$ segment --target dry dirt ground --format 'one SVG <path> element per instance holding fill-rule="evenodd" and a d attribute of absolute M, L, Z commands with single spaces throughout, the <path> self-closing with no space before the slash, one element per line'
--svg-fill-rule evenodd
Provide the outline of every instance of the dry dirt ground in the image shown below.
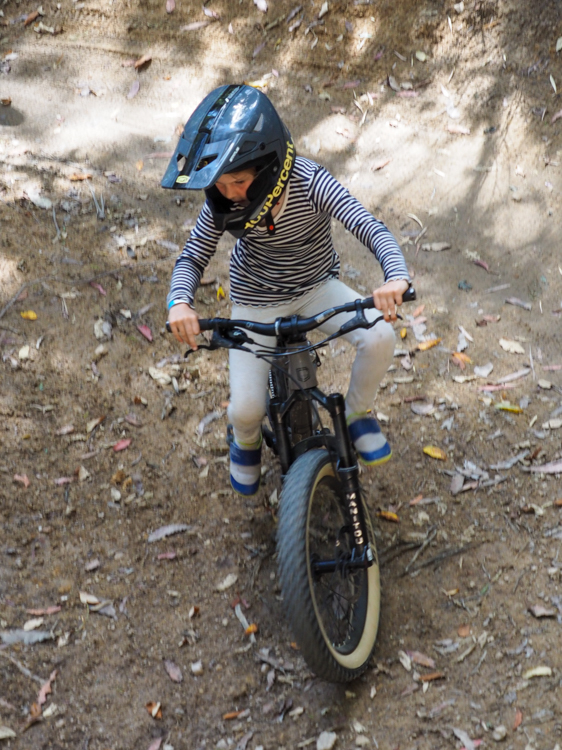
<path fill-rule="evenodd" d="M 488 747 L 552 750 L 562 744 L 560 624 L 562 620 L 560 474 L 532 470 L 560 459 L 562 261 L 559 243 L 562 147 L 559 94 L 562 66 L 555 44 L 562 31 L 559 2 L 465 1 L 463 10 L 441 0 L 332 2 L 316 26 L 322 2 L 307 0 L 288 24 L 296 0 L 270 0 L 266 15 L 249 0 L 212 0 L 206 4 L 221 20 L 206 17 L 199 1 L 179 0 L 168 14 L 163 0 L 45 0 L 39 16 L 25 25 L 36 4 L 3 0 L 0 4 L 0 441 L 0 722 L 3 748 L 88 750 L 315 747 L 320 731 L 334 731 L 338 749 L 362 746 L 383 750 Z M 201 195 L 164 193 L 158 184 L 181 125 L 207 90 L 231 80 L 261 81 L 291 129 L 300 152 L 322 162 L 398 236 L 424 309 L 398 346 L 411 356 L 397 356 L 375 404 L 395 450 L 392 463 L 364 474 L 382 562 L 383 601 L 380 634 L 371 668 L 349 687 L 325 684 L 312 675 L 292 643 L 276 581 L 274 491 L 281 489 L 276 463 L 268 453 L 263 487 L 256 498 L 241 500 L 228 489 L 224 415 L 199 428 L 202 419 L 229 400 L 226 356 L 201 352 L 187 360 L 164 332 L 166 290 L 175 257 L 197 215 Z M 348 282 L 366 294 L 381 277 L 369 253 L 337 227 L 333 228 Z M 216 300 L 219 283 L 228 292 L 228 239 L 223 240 L 196 301 L 201 315 L 228 314 L 228 302 Z M 323 356 L 322 383 L 344 390 L 352 354 L 339 342 Z M 14 632 L 41 616 L 44 642 L 11 644 Z M 245 617 L 259 626 L 256 646 L 250 645 L 232 607 L 240 597 Z M 168 524 L 186 524 L 186 531 L 150 544 L 147 535 Z M 176 378 L 180 394 L 153 379 L 150 370 Z M 465 327 L 468 362 L 458 362 L 459 326 Z M 415 336 L 441 339 L 439 346 L 420 352 Z M 222 594 L 215 587 L 232 572 L 238 581 Z M 427 444 L 444 450 L 445 461 L 423 454 Z M 165 661 L 182 670 L 182 682 L 171 681 Z M 52 676 L 52 689 L 38 708 L 40 687 Z M 474 366 L 494 365 L 489 376 L 473 378 Z M 425 666 L 405 653 L 418 651 L 436 663 Z M 520 355 L 501 348 L 500 338 L 520 345 Z M 153 59 L 139 70 L 126 64 L 144 55 Z M 104 323 L 112 338 L 101 342 L 93 335 Z M 426 251 L 424 243 L 449 243 L 447 251 Z M 105 219 L 98 219 L 92 193 L 103 203 Z M 502 386 L 502 378 L 523 369 L 526 374 Z M 399 524 L 380 517 L 380 511 L 396 512 Z M 103 605 L 81 603 L 81 591 Z M 145 706 L 162 704 L 155 718 Z M 504 302 L 516 297 L 531 309 Z M 150 328 L 151 343 L 138 328 Z"/>

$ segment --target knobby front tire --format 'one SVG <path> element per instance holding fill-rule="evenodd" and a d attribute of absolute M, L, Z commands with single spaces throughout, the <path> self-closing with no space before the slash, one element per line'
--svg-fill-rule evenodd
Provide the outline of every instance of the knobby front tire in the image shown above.
<path fill-rule="evenodd" d="M 375 645 L 380 613 L 380 577 L 374 537 L 368 509 L 361 498 L 368 529 L 368 538 L 376 560 L 370 568 L 345 572 L 344 566 L 330 573 L 316 574 L 313 568 L 315 561 L 345 560 L 346 554 L 352 547 L 352 531 L 341 487 L 328 452 L 322 449 L 308 451 L 295 461 L 287 474 L 281 494 L 277 545 L 280 583 L 288 619 L 300 650 L 309 667 L 320 677 L 331 682 L 348 682 L 362 674 L 367 667 Z"/>

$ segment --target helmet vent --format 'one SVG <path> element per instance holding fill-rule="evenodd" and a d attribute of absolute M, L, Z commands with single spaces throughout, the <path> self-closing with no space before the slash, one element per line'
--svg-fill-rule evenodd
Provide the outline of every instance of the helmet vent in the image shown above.
<path fill-rule="evenodd" d="M 197 172 L 204 168 L 214 161 L 217 157 L 217 155 L 209 155 L 211 156 L 207 156 L 199 161 L 195 170 Z"/>
<path fill-rule="evenodd" d="M 261 132 L 261 131 L 263 127 L 264 119 L 264 115 L 262 112 L 254 129 L 254 132 Z"/>
<path fill-rule="evenodd" d="M 178 172 L 182 173 L 182 172 L 185 167 L 187 159 L 184 155 L 178 155 L 177 164 L 177 168 Z"/>

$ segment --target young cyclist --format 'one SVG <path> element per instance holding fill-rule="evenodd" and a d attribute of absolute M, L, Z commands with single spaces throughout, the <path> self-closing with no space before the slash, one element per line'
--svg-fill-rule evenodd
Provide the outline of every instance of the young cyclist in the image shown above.
<path fill-rule="evenodd" d="M 230 290 L 232 317 L 271 323 L 279 316 L 298 315 L 311 316 L 325 309 L 356 299 L 359 295 L 338 279 L 340 263 L 332 242 L 331 218 L 337 219 L 376 256 L 384 271 L 385 283 L 373 291 L 376 310 L 365 311 L 371 321 L 383 315 L 385 320 L 372 329 L 359 329 L 345 336 L 357 349 L 346 400 L 346 413 L 351 437 L 361 462 L 371 465 L 389 460 L 392 451 L 370 411 L 375 393 L 393 358 L 394 332 L 388 321 L 396 320 L 396 308 L 411 283 L 401 250 L 389 230 L 372 216 L 346 189 L 321 166 L 296 154 L 292 137 L 266 95 L 246 84 L 217 87 L 202 102 L 189 119 L 162 182 L 162 187 L 205 190 L 206 199 L 193 231 L 175 265 L 168 300 L 168 316 L 175 339 L 197 349 L 198 315 L 193 307 L 196 288 L 223 232 L 227 231 L 237 239 L 230 260 Z M 230 446 L 230 475 L 233 488 L 242 495 L 253 495 L 259 487 L 261 468 L 261 424 L 266 411 L 268 364 L 248 353 L 232 350 L 230 355 L 230 403 L 228 411 L 234 438 Z M 324 324 L 320 330 L 329 335 L 353 315 L 339 315 Z M 268 338 L 252 334 L 259 346 L 272 344 Z"/>

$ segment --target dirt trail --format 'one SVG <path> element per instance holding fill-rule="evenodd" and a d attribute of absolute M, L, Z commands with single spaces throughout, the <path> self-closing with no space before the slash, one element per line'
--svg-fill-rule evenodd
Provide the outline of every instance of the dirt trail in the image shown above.
<path fill-rule="evenodd" d="M 562 743 L 558 706 L 562 665 L 560 654 L 560 473 L 542 474 L 534 469 L 562 459 L 560 322 L 562 275 L 558 233 L 561 187 L 561 64 L 556 48 L 562 22 L 556 2 L 423 2 L 328 2 L 328 12 L 316 24 L 323 2 L 309 2 L 287 23 L 296 2 L 271 1 L 265 15 L 250 1 L 205 3 L 221 20 L 212 20 L 196 1 L 182 0 L 167 14 L 164 1 L 68 2 L 42 4 L 43 15 L 23 25 L 36 8 L 26 2 L 0 4 L 0 487 L 0 634 L 3 640 L 30 620 L 43 616 L 44 642 L 0 646 L 0 725 L 16 732 L 2 747 L 91 750 L 314 747 L 321 731 L 337 733 L 337 748 L 428 749 L 494 745 L 493 731 L 506 749 L 549 750 Z M 373 665 L 357 684 L 337 687 L 315 680 L 292 644 L 275 578 L 275 492 L 281 488 L 274 458 L 268 453 L 263 487 L 256 498 L 241 500 L 228 489 L 224 415 L 199 428 L 211 411 L 223 414 L 228 395 L 226 356 L 201 352 L 186 362 L 164 331 L 164 301 L 174 259 L 197 215 L 201 197 L 161 191 L 158 184 L 180 127 L 206 91 L 229 80 L 259 81 L 278 107 L 296 139 L 298 151 L 324 164 L 399 237 L 424 309 L 412 320 L 375 405 L 394 449 L 393 463 L 363 476 L 377 530 L 384 588 L 381 627 Z M 364 295 L 381 276 L 369 253 L 336 225 L 333 229 L 346 280 Z M 217 299 L 219 285 L 228 293 L 228 239 L 224 239 L 196 299 L 201 315 L 228 314 L 228 302 Z M 322 356 L 321 383 L 344 390 L 352 356 L 339 341 Z M 239 597 L 248 620 L 259 625 L 256 648 L 250 646 L 232 606 Z M 148 534 L 168 524 L 185 524 L 187 530 L 150 544 Z M 37 710 L 39 688 L 56 670 L 51 693 Z M 422 453 L 429 444 L 445 451 L 445 462 Z M 169 678 L 166 660 L 181 668 L 182 682 Z M 215 589 L 231 573 L 238 580 L 222 594 Z M 380 510 L 397 512 L 399 525 L 377 517 Z M 441 343 L 423 352 L 417 345 L 435 336 Z M 137 71 L 130 63 L 144 54 L 153 58 Z M 80 602 L 80 591 L 95 597 L 101 605 Z M 494 370 L 477 378 L 474 368 L 490 364 Z M 28 612 L 56 606 L 61 610 L 40 616 Z M 160 702 L 161 719 L 146 708 Z M 61 33 L 37 32 L 40 23 Z"/>

